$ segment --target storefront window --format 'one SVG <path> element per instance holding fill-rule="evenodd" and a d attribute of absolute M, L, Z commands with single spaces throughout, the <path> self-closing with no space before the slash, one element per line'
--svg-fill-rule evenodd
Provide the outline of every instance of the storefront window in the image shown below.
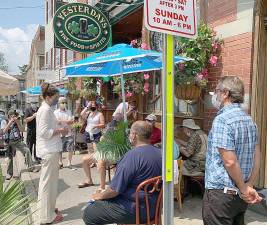
<path fill-rule="evenodd" d="M 150 79 L 150 90 L 146 98 L 146 113 L 151 113 L 160 114 L 162 109 L 162 103 L 161 98 L 162 100 L 161 83 L 161 74 L 160 70 L 155 72 L 151 74 L 153 74 Z M 200 99 L 192 100 L 187 100 L 177 99 L 175 96 L 175 89 L 174 92 L 174 114 L 177 116 L 200 116 L 201 108 Z"/>

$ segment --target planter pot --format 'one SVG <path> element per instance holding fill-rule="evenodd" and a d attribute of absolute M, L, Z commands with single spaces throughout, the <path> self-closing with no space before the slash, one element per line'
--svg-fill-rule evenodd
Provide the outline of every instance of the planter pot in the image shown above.
<path fill-rule="evenodd" d="M 201 93 L 201 88 L 199 86 L 193 85 L 177 85 L 176 88 L 176 98 L 186 100 L 193 100 L 198 99 Z"/>

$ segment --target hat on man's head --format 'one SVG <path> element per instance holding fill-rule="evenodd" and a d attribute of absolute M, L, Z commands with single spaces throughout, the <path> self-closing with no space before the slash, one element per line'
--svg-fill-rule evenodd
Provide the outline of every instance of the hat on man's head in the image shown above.
<path fill-rule="evenodd" d="M 66 102 L 67 102 L 67 101 L 66 97 L 60 97 L 58 101 L 59 103 Z"/>
<path fill-rule="evenodd" d="M 199 130 L 201 128 L 197 125 L 196 125 L 194 120 L 192 119 L 187 119 L 183 120 L 183 123 L 181 127 L 184 127 L 195 130 Z"/>
<path fill-rule="evenodd" d="M 157 119 L 157 117 L 153 114 L 148 115 L 145 119 L 146 120 L 152 121 L 156 121 Z"/>

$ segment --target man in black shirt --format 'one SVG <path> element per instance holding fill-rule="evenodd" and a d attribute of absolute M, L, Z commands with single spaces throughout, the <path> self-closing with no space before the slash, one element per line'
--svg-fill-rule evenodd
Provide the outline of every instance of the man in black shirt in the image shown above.
<path fill-rule="evenodd" d="M 27 137 L 26 141 L 32 155 L 33 153 L 35 161 L 39 162 L 40 160 L 41 159 L 36 156 L 36 118 L 38 107 L 38 103 L 36 102 L 31 102 L 30 107 L 26 108 L 25 113 L 25 121 L 27 124 Z"/>

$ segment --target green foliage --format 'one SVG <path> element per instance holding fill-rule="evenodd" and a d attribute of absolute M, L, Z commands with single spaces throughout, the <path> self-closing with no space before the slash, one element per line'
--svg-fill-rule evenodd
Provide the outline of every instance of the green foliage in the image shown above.
<path fill-rule="evenodd" d="M 79 129 L 80 131 L 80 129 L 82 125 L 82 124 L 78 122 L 73 124 L 72 123 L 72 128 L 78 131 Z"/>
<path fill-rule="evenodd" d="M 209 27 L 205 23 L 201 23 L 198 28 L 198 37 L 195 39 L 180 38 L 177 44 L 179 47 L 177 54 L 193 59 L 194 60 L 186 62 L 182 65 L 176 67 L 176 71 L 175 78 L 176 84 L 181 85 L 197 84 L 198 85 L 204 87 L 207 85 L 208 73 L 207 68 L 209 65 L 214 66 L 216 65 L 216 62 L 210 62 L 211 57 L 215 57 L 217 60 L 220 48 L 223 43 L 220 39 L 216 38 L 216 33 Z"/>
<path fill-rule="evenodd" d="M 73 34 L 78 34 L 80 31 L 79 23 L 75 22 L 77 21 L 72 21 L 72 22 L 68 24 L 68 28 L 71 32 Z"/>
<path fill-rule="evenodd" d="M 105 134 L 104 135 L 102 140 L 96 146 L 97 150 L 96 154 L 96 158 L 101 159 L 105 161 L 116 162 L 127 152 L 131 149 L 131 147 L 127 134 L 128 123 L 124 122 L 120 122 L 116 128 L 112 131 L 109 131 Z"/>
<path fill-rule="evenodd" d="M 20 73 L 20 75 L 25 75 L 27 72 L 27 68 L 28 66 L 29 65 L 25 64 L 21 66 L 18 66 Z"/>
<path fill-rule="evenodd" d="M 7 66 L 6 61 L 3 53 L 1 51 L 0 54 L 0 70 L 7 72 L 8 70 L 8 64 Z"/>
<path fill-rule="evenodd" d="M 89 36 L 97 37 L 95 36 L 97 36 L 99 31 L 98 27 L 97 27 L 92 24 L 88 25 L 88 27 L 87 32 Z"/>
<path fill-rule="evenodd" d="M 33 198 L 29 195 L 23 196 L 22 193 L 23 188 L 23 184 L 21 181 L 17 180 L 11 180 L 5 187 L 4 183 L 4 179 L 3 177 L 2 170 L 0 167 L 0 224 L 12 225 L 16 225 L 21 224 L 31 215 L 25 215 L 25 211 L 26 213 L 28 210 L 29 204 L 33 202 Z"/>

